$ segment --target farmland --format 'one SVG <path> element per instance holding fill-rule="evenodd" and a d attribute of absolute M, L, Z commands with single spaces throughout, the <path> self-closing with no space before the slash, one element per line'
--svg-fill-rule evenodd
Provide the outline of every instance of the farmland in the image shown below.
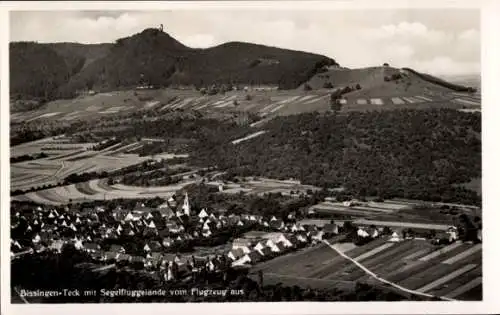
<path fill-rule="evenodd" d="M 30 201 L 42 204 L 49 204 L 58 205 L 70 203 L 86 202 L 93 200 L 128 199 L 143 199 L 159 197 L 167 199 L 171 196 L 178 190 L 185 186 L 197 182 L 194 180 L 186 180 L 174 185 L 158 187 L 150 187 L 128 186 L 120 184 L 112 185 L 108 185 L 106 179 L 96 179 L 88 182 L 66 185 L 28 193 L 23 195 L 13 197 L 12 200 L 25 201 Z"/>
<path fill-rule="evenodd" d="M 68 138 L 62 137 L 55 138 L 47 138 L 37 141 L 22 144 L 11 148 L 11 156 L 17 156 L 36 153 L 42 151 L 48 154 L 47 158 L 17 163 L 11 165 L 11 190 L 27 190 L 31 188 L 41 187 L 61 183 L 68 175 L 94 172 L 108 172 L 136 164 L 151 159 L 151 156 L 140 156 L 130 152 L 137 149 L 143 145 L 139 142 L 126 144 L 119 143 L 99 151 L 94 151 L 90 149 L 97 143 L 72 143 Z M 179 155 L 164 153 L 153 156 L 156 159 L 167 159 L 176 157 Z"/>
<path fill-rule="evenodd" d="M 255 114 L 263 118 L 317 111 L 324 112 L 330 109 L 330 93 L 335 90 L 329 89 L 320 89 L 311 91 L 293 90 L 286 91 L 274 90 L 228 91 L 223 94 L 209 95 L 202 95 L 199 91 L 191 90 L 177 90 L 170 87 L 158 90 L 130 91 L 115 91 L 93 95 L 81 96 L 72 100 L 58 100 L 50 102 L 34 111 L 11 113 L 11 123 L 50 121 L 67 121 L 88 120 L 115 115 L 124 115 L 140 111 L 154 112 L 158 115 L 166 115 L 172 111 L 193 111 L 207 113 L 213 112 L 222 114 L 239 113 L 245 112 Z M 347 94 L 341 111 L 362 111 L 371 110 L 413 108 L 449 108 L 475 110 L 480 110 L 480 97 L 473 94 L 441 91 L 440 93 L 434 93 L 417 90 L 412 94 L 396 92 L 391 89 L 384 93 L 376 93 L 370 90 L 353 92 Z"/>
<path fill-rule="evenodd" d="M 345 254 L 357 261 L 380 277 L 409 289 L 424 293 L 456 299 L 481 299 L 481 267 L 482 261 L 481 244 L 457 243 L 446 246 L 437 247 L 424 240 L 405 240 L 398 243 L 389 243 L 386 238 L 380 238 L 362 246 L 352 248 L 337 244 L 333 245 Z M 376 284 L 377 280 L 372 278 L 357 266 L 337 253 L 324 243 L 313 247 L 256 265 L 252 271 L 262 271 L 266 280 L 270 282 L 279 282 L 286 278 L 286 283 L 314 287 L 321 287 L 327 285 L 335 285 L 352 286 L 356 282 L 366 282 Z"/>

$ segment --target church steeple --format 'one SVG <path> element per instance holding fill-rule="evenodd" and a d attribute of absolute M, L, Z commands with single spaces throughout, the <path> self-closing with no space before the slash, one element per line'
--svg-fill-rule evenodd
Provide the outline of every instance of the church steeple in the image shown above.
<path fill-rule="evenodd" d="M 184 201 L 182 208 L 182 211 L 183 209 L 185 215 L 190 216 L 190 212 L 191 210 L 188 195 L 186 191 Z"/>

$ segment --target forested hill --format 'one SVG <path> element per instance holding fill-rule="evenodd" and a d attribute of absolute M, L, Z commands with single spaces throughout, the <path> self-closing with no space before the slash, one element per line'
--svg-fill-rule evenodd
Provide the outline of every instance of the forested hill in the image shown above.
<path fill-rule="evenodd" d="M 147 29 L 142 32 L 129 37 L 118 39 L 114 44 L 88 45 L 67 43 L 53 44 L 40 44 L 32 42 L 16 42 L 10 44 L 11 95 L 21 98 L 43 98 L 50 99 L 74 96 L 75 92 L 82 89 L 91 89 L 98 90 L 136 87 L 141 84 L 164 86 L 175 84 L 203 86 L 220 83 L 263 84 L 277 85 L 285 89 L 296 88 L 311 77 L 324 66 L 337 65 L 334 59 L 315 54 L 241 42 L 233 42 L 206 49 L 192 49 L 179 42 L 166 33 L 157 29 Z"/>
<path fill-rule="evenodd" d="M 479 113 L 471 114 L 449 109 L 429 110 L 399 110 L 375 112 L 350 112 L 344 115 L 326 114 L 303 114 L 276 118 L 263 127 L 268 132 L 256 138 L 237 145 L 212 142 L 207 139 L 201 143 L 193 157 L 199 165 L 218 165 L 220 169 L 227 170 L 229 175 L 253 176 L 258 175 L 282 179 L 294 178 L 306 183 L 328 188 L 345 187 L 349 193 L 359 196 L 369 196 L 394 197 L 473 204 L 480 204 L 480 198 L 475 192 L 462 188 L 462 184 L 481 177 L 481 117 Z"/>

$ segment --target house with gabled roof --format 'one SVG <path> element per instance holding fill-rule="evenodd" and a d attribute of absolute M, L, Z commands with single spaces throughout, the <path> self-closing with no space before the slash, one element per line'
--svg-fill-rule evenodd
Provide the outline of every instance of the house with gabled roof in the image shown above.
<path fill-rule="evenodd" d="M 283 244 L 283 246 L 287 248 L 289 247 L 293 247 L 294 245 L 289 239 L 288 237 L 283 234 L 282 233 L 276 241 L 277 245 L 279 243 Z"/>
<path fill-rule="evenodd" d="M 271 258 L 276 254 L 270 249 L 272 248 L 265 246 L 267 247 L 265 247 L 258 251 L 263 257 L 263 259 L 267 259 Z"/>
<path fill-rule="evenodd" d="M 159 267 L 163 259 L 163 257 L 162 253 L 158 252 L 153 252 L 149 254 L 148 254 L 146 258 L 146 260 L 145 267 L 150 269 L 157 268 Z"/>
<path fill-rule="evenodd" d="M 280 252 L 280 250 L 276 243 L 272 240 L 271 241 L 270 239 L 266 241 L 265 245 L 271 249 L 273 253 L 274 252 L 276 253 Z"/>
<path fill-rule="evenodd" d="M 247 254 L 246 254 L 242 257 L 232 263 L 233 266 L 239 266 L 247 264 L 254 264 L 258 262 L 262 259 L 262 255 L 258 252 L 257 251 L 253 251 Z"/>
<path fill-rule="evenodd" d="M 403 234 L 401 229 L 394 229 L 391 235 L 388 240 L 390 242 L 399 242 L 403 240 L 404 239 Z"/>
<path fill-rule="evenodd" d="M 174 241 L 173 239 L 169 237 L 164 237 L 162 241 L 162 245 L 166 248 L 167 248 L 173 245 Z"/>
<path fill-rule="evenodd" d="M 166 224 L 166 228 L 170 233 L 179 234 L 177 233 L 182 233 L 184 230 L 184 226 L 176 223 L 177 222 L 168 221 Z"/>
<path fill-rule="evenodd" d="M 199 212 L 198 216 L 201 220 L 202 219 L 209 217 L 209 215 L 206 210 L 207 209 L 203 209 Z"/>
<path fill-rule="evenodd" d="M 267 247 L 264 241 L 261 241 L 257 243 L 253 248 L 253 250 L 255 250 L 261 252 L 262 250 L 263 249 Z"/>
<path fill-rule="evenodd" d="M 278 252 L 281 253 L 283 253 L 287 251 L 288 249 L 282 242 L 278 242 L 277 244 L 276 242 L 276 247 L 278 248 Z"/>
<path fill-rule="evenodd" d="M 311 233 L 311 239 L 314 241 L 321 242 L 323 240 L 324 236 L 324 232 L 322 231 L 319 231 Z"/>
<path fill-rule="evenodd" d="M 328 237 L 339 234 L 339 228 L 337 224 L 333 223 L 328 223 L 330 224 L 326 224 L 322 227 L 322 231 L 325 233 L 326 237 Z"/>
<path fill-rule="evenodd" d="M 230 251 L 227 255 L 231 260 L 235 261 L 240 258 L 244 256 L 244 253 L 242 249 L 238 248 L 239 249 L 234 249 Z"/>

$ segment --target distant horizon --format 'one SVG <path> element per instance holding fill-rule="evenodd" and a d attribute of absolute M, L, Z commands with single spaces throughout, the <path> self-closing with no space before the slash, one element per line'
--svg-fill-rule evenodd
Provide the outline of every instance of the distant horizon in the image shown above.
<path fill-rule="evenodd" d="M 389 63 L 395 67 L 410 67 L 433 75 L 450 76 L 480 74 L 480 11 L 476 9 L 381 9 L 375 14 L 368 14 L 370 10 L 322 11 L 312 11 L 302 12 L 282 10 L 269 12 L 245 10 L 223 11 L 211 10 L 209 15 L 204 10 L 172 11 L 12 11 L 10 21 L 10 42 L 31 41 L 42 43 L 58 43 L 101 44 L 112 43 L 117 39 L 130 36 L 148 28 L 156 28 L 163 24 L 164 31 L 188 47 L 197 48 L 209 48 L 228 42 L 244 42 L 320 54 L 334 59 L 342 66 L 350 68 L 361 68 Z"/>

